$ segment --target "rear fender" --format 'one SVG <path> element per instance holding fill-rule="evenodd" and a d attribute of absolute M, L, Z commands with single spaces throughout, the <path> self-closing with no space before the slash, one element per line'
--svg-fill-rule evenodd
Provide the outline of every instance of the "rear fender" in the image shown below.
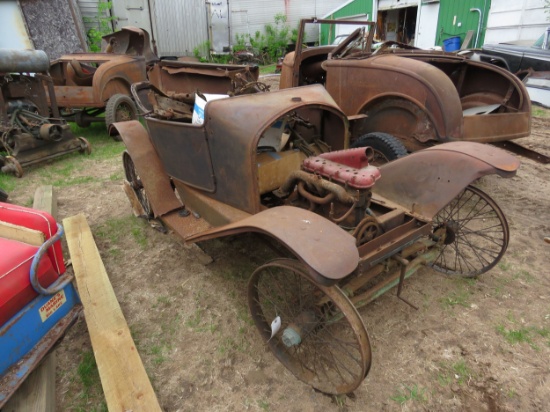
<path fill-rule="evenodd" d="M 160 217 L 183 206 L 176 196 L 169 177 L 150 139 L 147 131 L 140 122 L 136 120 L 121 122 L 114 123 L 109 130 L 109 134 L 113 135 L 118 133 L 121 137 L 134 164 L 153 210 L 155 217 Z"/>
<path fill-rule="evenodd" d="M 422 220 L 430 220 L 467 186 L 480 177 L 491 174 L 497 174 L 503 177 L 514 177 L 521 162 L 515 157 L 502 150 L 486 144 L 467 142 L 453 142 L 439 145 L 420 151 L 396 160 L 380 167 L 381 176 L 373 188 L 373 194 L 382 200 L 386 200 L 401 207 Z"/>
<path fill-rule="evenodd" d="M 295 207 L 287 206 L 282 206 L 268 209 L 234 223 L 212 229 L 187 239 L 188 242 L 195 242 L 227 236 L 250 232 L 260 233 L 268 236 L 280 242 L 308 267 L 309 273 L 313 280 L 323 285 L 330 286 L 348 275 L 356 269 L 359 261 L 359 256 L 354 237 L 335 224 L 321 216 L 309 211 Z"/>

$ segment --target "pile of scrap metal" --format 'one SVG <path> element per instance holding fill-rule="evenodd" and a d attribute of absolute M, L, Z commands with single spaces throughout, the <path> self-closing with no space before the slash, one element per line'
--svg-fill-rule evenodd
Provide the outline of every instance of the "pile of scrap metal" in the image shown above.
<path fill-rule="evenodd" d="M 69 125 L 60 117 L 55 98 L 52 79 L 47 75 L 49 64 L 48 56 L 43 51 L 33 50 L 18 50 L 0 49 L 0 170 L 5 173 L 13 173 L 18 177 L 22 177 L 24 167 L 73 152 L 91 154 L 91 147 L 86 139 L 73 136 Z M 50 115 L 49 99 L 53 118 Z"/>
<path fill-rule="evenodd" d="M 197 123 L 197 109 L 201 112 L 206 102 L 214 99 L 269 91 L 269 86 L 259 81 L 259 68 L 240 65 L 205 64 L 201 63 L 168 60 L 157 63 L 149 70 L 149 82 L 133 83 L 132 88 L 133 93 L 141 97 L 137 103 L 141 112 L 154 118 L 189 123 Z M 143 105 L 143 101 L 148 103 Z"/>
<path fill-rule="evenodd" d="M 75 322 L 82 310 L 82 306 L 72 281 L 73 277 L 66 273 L 60 239 L 63 233 L 63 229 L 50 214 L 42 211 L 13 205 L 0 202 L 0 248 L 2 255 L 0 262 L 0 354 L 0 410 L 26 378 L 64 335 L 65 331 Z"/>

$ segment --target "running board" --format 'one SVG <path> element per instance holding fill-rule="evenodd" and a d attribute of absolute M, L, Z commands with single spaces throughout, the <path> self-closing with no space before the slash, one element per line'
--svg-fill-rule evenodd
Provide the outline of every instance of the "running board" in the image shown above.
<path fill-rule="evenodd" d="M 502 142 L 492 142 L 491 144 L 495 146 L 500 148 L 505 149 L 513 153 L 530 159 L 542 164 L 550 164 L 550 157 L 530 149 L 517 143 L 510 141 L 504 141 Z"/>

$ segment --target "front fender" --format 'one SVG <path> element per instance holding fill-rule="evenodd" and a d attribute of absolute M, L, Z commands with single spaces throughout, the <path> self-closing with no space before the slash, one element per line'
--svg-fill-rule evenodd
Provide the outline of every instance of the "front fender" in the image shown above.
<path fill-rule="evenodd" d="M 150 139 L 147 131 L 141 123 L 135 119 L 131 121 L 119 122 L 113 124 L 109 130 L 110 135 L 118 133 L 121 137 L 134 164 L 137 173 L 144 188 L 154 213 L 155 217 L 162 216 L 170 212 L 181 208 L 182 204 L 177 198 L 171 185 L 170 179 Z"/>
<path fill-rule="evenodd" d="M 315 281 L 325 285 L 330 285 L 345 277 L 355 270 L 359 261 L 359 255 L 355 242 L 355 238 L 335 224 L 321 216 L 309 211 L 295 207 L 287 206 L 282 206 L 268 209 L 239 221 L 204 232 L 186 239 L 189 243 L 249 232 L 261 233 L 277 240 L 293 253 L 298 259 L 308 266 L 310 274 Z"/>
<path fill-rule="evenodd" d="M 497 174 L 503 177 L 514 177 L 521 162 L 515 157 L 502 150 L 486 144 L 467 142 L 452 142 L 435 146 L 412 154 L 396 160 L 380 167 L 381 176 L 373 188 L 373 194 L 383 200 L 387 200 L 399 206 L 423 220 L 430 220 L 467 186 L 480 177 L 491 174 Z"/>

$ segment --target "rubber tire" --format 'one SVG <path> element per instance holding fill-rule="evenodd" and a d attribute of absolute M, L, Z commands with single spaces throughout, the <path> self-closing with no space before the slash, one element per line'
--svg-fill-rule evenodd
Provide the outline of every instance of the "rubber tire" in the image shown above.
<path fill-rule="evenodd" d="M 107 102 L 105 109 L 105 123 L 109 129 L 110 125 L 121 120 L 117 120 L 117 108 L 122 104 L 127 105 L 130 110 L 130 118 L 125 120 L 137 120 L 138 116 L 138 112 L 134 102 L 129 96 L 122 94 L 116 94 L 111 96 Z"/>
<path fill-rule="evenodd" d="M 364 135 L 355 140 L 350 146 L 352 148 L 364 147 L 369 146 L 384 156 L 388 161 L 392 161 L 407 155 L 408 153 L 405 147 L 401 141 L 390 134 L 379 132 L 373 132 Z"/>

